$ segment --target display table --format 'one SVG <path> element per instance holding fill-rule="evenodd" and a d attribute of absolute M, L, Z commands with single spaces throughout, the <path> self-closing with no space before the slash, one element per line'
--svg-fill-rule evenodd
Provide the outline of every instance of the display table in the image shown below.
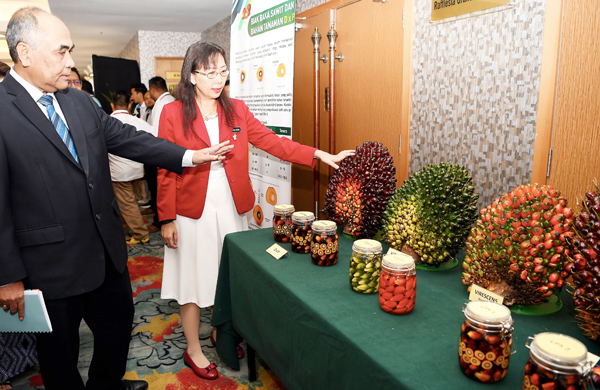
<path fill-rule="evenodd" d="M 379 308 L 378 294 L 362 295 L 351 290 L 348 278 L 352 241 L 340 235 L 340 256 L 337 264 L 330 267 L 320 267 L 312 264 L 310 255 L 301 255 L 290 252 L 291 257 L 276 260 L 264 251 L 274 243 L 271 228 L 226 235 L 221 262 L 212 324 L 219 327 L 217 349 L 221 359 L 234 368 L 239 368 L 235 346 L 236 331 L 257 351 L 288 389 L 492 389 L 521 389 L 524 367 L 530 352 L 524 345 L 528 336 L 547 331 L 566 334 L 583 341 L 591 353 L 600 354 L 598 345 L 585 337 L 575 323 L 572 299 L 562 291 L 563 309 L 555 315 L 536 317 L 513 314 L 515 332 L 513 340 L 517 351 L 512 357 L 506 379 L 496 384 L 480 384 L 469 379 L 459 370 L 458 353 L 460 328 L 464 318 L 461 308 L 468 300 L 466 289 L 461 282 L 461 266 L 445 272 L 417 271 L 417 292 L 414 312 L 404 316 L 390 315 Z M 281 244 L 285 249 L 290 250 L 290 244 Z M 384 254 L 389 247 L 384 243 Z"/>

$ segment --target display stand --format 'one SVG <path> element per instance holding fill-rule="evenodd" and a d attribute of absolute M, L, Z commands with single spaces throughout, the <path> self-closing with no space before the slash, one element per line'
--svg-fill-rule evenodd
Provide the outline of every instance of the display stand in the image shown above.
<path fill-rule="evenodd" d="M 520 305 L 516 304 L 509 307 L 512 312 L 518 314 L 533 316 L 543 316 L 555 314 L 561 310 L 563 306 L 563 304 L 559 297 L 555 294 L 550 296 L 548 301 L 540 304 L 532 305 Z"/>
<path fill-rule="evenodd" d="M 420 270 L 429 271 L 445 271 L 450 270 L 456 267 L 459 263 L 457 258 L 454 258 L 444 263 L 438 267 L 437 267 L 422 263 L 416 264 L 416 269 Z"/>

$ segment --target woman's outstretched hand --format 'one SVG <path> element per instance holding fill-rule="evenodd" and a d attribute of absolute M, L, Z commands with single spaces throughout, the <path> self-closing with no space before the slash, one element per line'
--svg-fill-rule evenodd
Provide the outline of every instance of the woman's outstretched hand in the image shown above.
<path fill-rule="evenodd" d="M 336 155 L 332 155 L 326 152 L 320 150 L 316 150 L 313 157 L 318 159 L 329 165 L 335 169 L 337 169 L 340 167 L 336 164 L 343 160 L 343 159 L 349 156 L 353 156 L 356 152 L 353 150 L 346 150 L 342 151 Z"/>
<path fill-rule="evenodd" d="M 225 154 L 229 152 L 233 149 L 234 145 L 228 145 L 231 141 L 226 141 L 208 148 L 203 149 L 195 151 L 193 155 L 193 164 L 197 165 L 201 165 L 213 161 L 220 161 L 225 159 Z"/>

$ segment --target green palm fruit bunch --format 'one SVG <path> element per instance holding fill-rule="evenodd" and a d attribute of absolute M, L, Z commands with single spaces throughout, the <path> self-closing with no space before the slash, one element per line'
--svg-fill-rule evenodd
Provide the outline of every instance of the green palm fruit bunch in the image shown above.
<path fill-rule="evenodd" d="M 441 163 L 436 165 L 430 165 L 413 174 L 397 191 L 389 203 L 384 215 L 383 232 L 384 240 L 394 248 L 413 255 L 417 263 L 439 266 L 454 257 L 462 247 L 473 223 L 477 217 L 477 209 L 476 205 L 479 195 L 474 193 L 471 176 L 466 168 L 457 164 Z"/>
<path fill-rule="evenodd" d="M 562 287 L 568 274 L 565 268 L 568 250 L 566 242 L 573 234 L 571 228 L 573 213 L 567 206 L 567 201 L 551 186 L 531 184 L 519 186 L 480 211 L 480 217 L 467 240 L 462 281 L 464 285 L 470 286 L 476 284 L 505 297 L 505 304 L 510 305 L 515 304 L 530 305 L 546 301 L 555 290 Z"/>

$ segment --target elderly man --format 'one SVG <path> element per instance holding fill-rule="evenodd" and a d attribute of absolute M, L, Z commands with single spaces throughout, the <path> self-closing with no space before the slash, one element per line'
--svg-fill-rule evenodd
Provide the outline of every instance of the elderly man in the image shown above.
<path fill-rule="evenodd" d="M 183 173 L 183 167 L 222 159 L 233 147 L 222 144 L 198 151 L 189 151 L 148 134 L 107 115 L 84 92 L 67 87 L 73 64 L 71 53 L 74 47 L 68 29 L 60 19 L 38 8 L 24 8 L 17 11 L 8 23 L 6 36 L 10 54 L 15 64 L 0 86 L 0 233 L 0 307 L 24 318 L 23 288 L 35 288 L 43 291 L 54 332 L 37 334 L 38 354 L 45 389 L 94 390 L 146 389 L 148 384 L 142 381 L 124 381 L 133 314 L 132 292 L 127 265 L 127 252 L 116 200 L 112 188 L 108 160 L 109 153 Z M 79 327 L 83 318 L 94 335 L 94 351 L 88 374 L 89 380 L 85 385 L 78 371 Z"/>

